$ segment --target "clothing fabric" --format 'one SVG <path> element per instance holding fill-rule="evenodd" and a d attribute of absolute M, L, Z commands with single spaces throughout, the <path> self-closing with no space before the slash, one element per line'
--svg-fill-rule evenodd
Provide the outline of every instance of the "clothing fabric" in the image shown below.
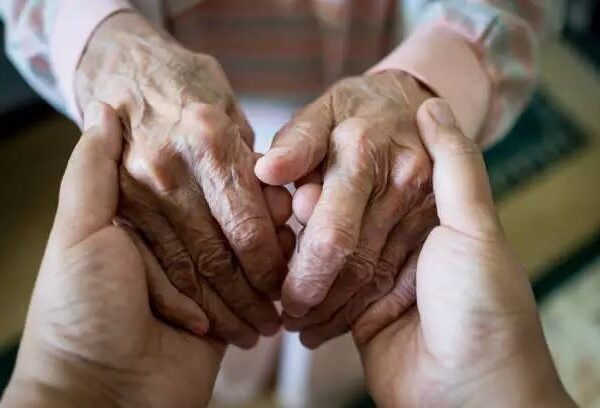
<path fill-rule="evenodd" d="M 400 44 L 376 69 L 401 69 L 409 72 L 450 102 L 463 129 L 470 136 L 478 135 L 480 143 L 488 145 L 505 133 L 527 101 L 533 87 L 538 65 L 535 51 L 541 35 L 552 20 L 548 17 L 560 2 L 552 0 L 527 0 L 159 0 L 2 0 L 0 10 L 6 25 L 6 46 L 9 56 L 30 84 L 55 107 L 78 121 L 80 113 L 74 94 L 73 83 L 76 66 L 94 29 L 111 14 L 124 9 L 136 9 L 155 21 L 161 21 L 187 48 L 215 55 L 223 65 L 237 92 L 282 96 L 315 95 L 333 81 L 347 75 L 359 74 L 375 64 L 391 50 Z"/>

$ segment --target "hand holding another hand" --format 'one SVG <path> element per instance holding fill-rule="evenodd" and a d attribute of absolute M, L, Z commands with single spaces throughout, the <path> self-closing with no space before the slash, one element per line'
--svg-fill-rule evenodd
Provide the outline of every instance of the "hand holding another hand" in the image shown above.
<path fill-rule="evenodd" d="M 152 274 L 165 277 L 161 267 L 138 237 L 121 227 L 113 225 L 119 198 L 118 171 L 122 145 L 120 124 L 114 112 L 107 107 L 99 105 L 92 116 L 86 115 L 86 130 L 70 158 L 62 183 L 57 213 L 33 294 L 13 376 L 2 400 L 2 407 L 67 406 L 81 407 L 98 406 L 126 406 L 169 407 L 205 406 L 209 400 L 225 347 L 222 343 L 206 338 L 200 338 L 162 322 L 153 315 L 148 294 Z M 199 324 L 208 327 L 207 317 L 200 312 Z"/>
<path fill-rule="evenodd" d="M 431 164 L 416 129 L 415 116 L 418 107 L 432 94 L 408 74 L 397 70 L 344 79 L 333 85 L 326 93 L 295 116 L 275 137 L 271 150 L 257 162 L 255 172 L 262 182 L 273 185 L 295 182 L 297 187 L 293 204 L 296 217 L 306 225 L 297 252 L 292 259 L 289 273 L 282 288 L 283 320 L 287 330 L 300 331 L 303 344 L 314 348 L 327 340 L 346 332 L 369 305 L 389 292 L 395 284 L 406 289 L 402 293 L 406 309 L 414 302 L 414 277 L 401 273 L 408 254 L 418 247 L 429 231 L 437 222 L 431 190 Z"/>
<path fill-rule="evenodd" d="M 532 406 L 557 407 L 574 406 L 559 380 L 544 338 L 535 303 L 525 271 L 506 241 L 496 214 L 482 157 L 477 147 L 458 130 L 448 105 L 439 99 L 425 102 L 418 112 L 418 123 L 423 142 L 433 160 L 433 185 L 440 224 L 428 236 L 421 250 L 414 253 L 404 268 L 416 277 L 416 304 L 406 312 L 401 288 L 396 287 L 391 293 L 372 305 L 354 325 L 353 332 L 360 350 L 369 388 L 379 407 L 416 406 Z M 387 327 L 382 331 L 374 322 L 386 322 Z"/>
<path fill-rule="evenodd" d="M 287 269 L 286 259 L 294 245 L 293 233 L 284 225 L 291 212 L 291 200 L 285 188 L 262 187 L 252 171 L 257 157 L 252 151 L 253 134 L 218 63 L 212 57 L 187 51 L 135 13 L 123 12 L 108 18 L 93 35 L 78 70 L 77 86 L 79 101 L 84 108 L 90 101 L 99 100 L 109 104 L 116 110 L 125 129 L 121 181 L 120 215 L 138 231 L 165 271 L 167 279 L 153 275 L 152 295 L 153 307 L 164 318 L 197 334 L 203 334 L 198 315 L 204 311 L 210 319 L 210 334 L 244 348 L 256 344 L 259 334 L 272 335 L 279 329 L 279 318 L 271 300 L 277 298 Z M 187 297 L 195 301 L 199 307 L 190 307 Z"/>

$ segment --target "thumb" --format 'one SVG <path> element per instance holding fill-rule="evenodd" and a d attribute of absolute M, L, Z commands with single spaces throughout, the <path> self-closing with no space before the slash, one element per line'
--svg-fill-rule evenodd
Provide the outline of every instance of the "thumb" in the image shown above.
<path fill-rule="evenodd" d="M 61 184 L 59 199 L 53 234 L 59 236 L 61 243 L 68 247 L 74 245 L 101 228 L 111 223 L 116 212 L 118 200 L 118 161 L 121 155 L 122 144 L 120 123 L 115 112 L 107 105 L 95 102 L 89 105 L 84 116 L 84 122 L 85 130 L 74 150 L 68 162 Z"/>
<path fill-rule="evenodd" d="M 496 214 L 484 161 L 478 147 L 458 129 L 454 116 L 449 106 L 444 100 L 435 98 L 426 101 L 417 112 L 417 121 L 422 140 L 433 161 L 433 186 L 438 214 L 441 224 L 475 237 L 497 235 L 501 230 Z"/>
<path fill-rule="evenodd" d="M 323 96 L 308 106 L 300 112 L 276 134 L 270 150 L 258 160 L 255 166 L 255 174 L 262 182 L 272 185 L 284 185 L 295 181 L 309 173 L 323 160 L 327 152 L 328 142 L 333 125 L 332 114 L 328 96 Z"/>

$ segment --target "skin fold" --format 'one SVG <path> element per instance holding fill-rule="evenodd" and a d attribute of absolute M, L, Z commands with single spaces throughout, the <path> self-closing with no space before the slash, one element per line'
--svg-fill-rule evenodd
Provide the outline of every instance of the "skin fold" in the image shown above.
<path fill-rule="evenodd" d="M 210 319 L 212 335 L 242 347 L 252 347 L 260 335 L 272 335 L 280 329 L 279 317 L 271 300 L 279 298 L 281 285 L 287 270 L 286 254 L 290 254 L 294 244 L 293 234 L 285 224 L 291 212 L 291 200 L 286 189 L 262 185 L 252 172 L 257 157 L 252 150 L 254 135 L 238 104 L 219 64 L 212 57 L 189 52 L 136 13 L 122 12 L 109 17 L 93 35 L 77 70 L 76 89 L 79 103 L 83 107 L 96 100 L 107 103 L 115 109 L 123 126 L 125 140 L 120 171 L 121 196 L 118 209 L 121 221 L 135 229 L 157 258 L 167 277 L 154 280 L 151 293 L 154 307 L 165 319 L 200 335 L 197 321 L 184 312 L 187 297 L 191 298 Z"/>
<path fill-rule="evenodd" d="M 417 108 L 433 94 L 411 76 L 398 70 L 342 79 L 315 101 L 300 112 L 278 132 L 269 152 L 256 163 L 255 171 L 260 180 L 273 186 L 295 182 L 298 188 L 294 196 L 293 206 L 296 217 L 306 225 L 298 249 L 291 260 L 290 271 L 282 288 L 283 320 L 286 329 L 301 332 L 302 343 L 312 348 L 351 329 L 352 325 L 370 304 L 387 294 L 395 285 L 404 288 L 402 295 L 407 309 L 414 301 L 414 277 L 401 273 L 408 254 L 418 247 L 428 232 L 437 222 L 431 186 L 431 163 L 418 135 L 415 119 Z"/>

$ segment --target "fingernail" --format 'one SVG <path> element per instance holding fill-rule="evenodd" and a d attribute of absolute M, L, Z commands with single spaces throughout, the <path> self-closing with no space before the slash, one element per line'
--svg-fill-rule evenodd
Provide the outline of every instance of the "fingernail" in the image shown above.
<path fill-rule="evenodd" d="M 202 337 L 207 333 L 208 329 L 208 328 L 207 324 L 199 322 L 193 322 L 195 323 L 190 323 L 187 327 L 189 331 L 198 336 Z"/>
<path fill-rule="evenodd" d="M 103 113 L 103 105 L 100 103 L 95 101 L 88 104 L 85 110 L 84 115 L 84 129 L 87 130 L 93 127 L 101 126 L 103 121 L 102 119 Z"/>
<path fill-rule="evenodd" d="M 432 118 L 439 124 L 445 126 L 455 126 L 455 119 L 453 114 L 447 102 L 438 98 L 437 100 L 431 102 L 428 110 Z"/>

